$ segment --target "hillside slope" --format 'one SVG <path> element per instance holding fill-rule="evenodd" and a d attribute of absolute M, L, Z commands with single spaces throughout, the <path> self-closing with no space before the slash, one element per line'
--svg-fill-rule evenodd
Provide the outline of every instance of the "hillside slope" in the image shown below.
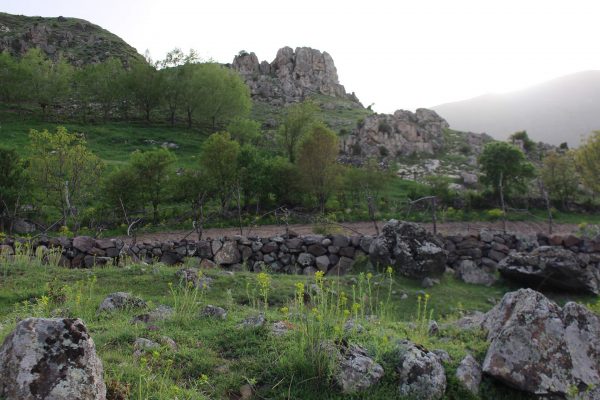
<path fill-rule="evenodd" d="M 562 77 L 522 90 L 505 94 L 490 94 L 462 101 L 444 104 L 432 108 L 447 120 L 453 129 L 488 133 L 498 139 L 505 139 L 515 131 L 526 130 L 534 140 L 546 142 L 556 145 L 566 141 L 571 146 L 578 146 L 581 136 L 600 128 L 600 71 L 585 71 Z"/>
<path fill-rule="evenodd" d="M 0 12 L 0 52 L 7 51 L 16 57 L 21 55 L 31 48 L 39 48 L 50 58 L 57 59 L 61 53 L 71 64 L 80 65 L 102 61 L 111 56 L 117 57 L 124 61 L 136 59 L 143 60 L 142 56 L 131 46 L 114 34 L 85 20 L 73 18 L 58 17 L 54 18 L 36 17 L 9 14 Z"/>

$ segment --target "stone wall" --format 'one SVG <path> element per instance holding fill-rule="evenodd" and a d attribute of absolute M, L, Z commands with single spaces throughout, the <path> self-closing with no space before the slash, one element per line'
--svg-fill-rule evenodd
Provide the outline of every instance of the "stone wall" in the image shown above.
<path fill-rule="evenodd" d="M 207 267 L 221 266 L 232 270 L 247 269 L 253 271 L 269 270 L 275 272 L 295 274 L 312 274 L 318 270 L 331 274 L 342 274 L 350 271 L 355 259 L 369 254 L 373 237 L 369 236 L 317 235 L 287 237 L 279 236 L 266 238 L 237 236 L 197 241 L 161 242 L 145 241 L 129 245 L 118 239 L 95 239 L 83 236 L 74 238 L 43 238 L 35 240 L 29 247 L 42 254 L 52 251 L 60 252 L 60 265 L 73 268 L 87 268 L 97 265 L 119 264 L 126 258 L 149 263 L 158 261 L 170 265 L 181 263 L 188 257 L 196 258 L 200 266 Z M 571 235 L 549 237 L 542 234 L 531 236 L 482 230 L 479 234 L 441 237 L 448 255 L 448 266 L 455 269 L 467 259 L 477 266 L 491 270 L 497 269 L 498 263 L 513 251 L 528 252 L 540 246 L 550 245 L 563 247 L 577 253 L 600 253 L 600 239 L 582 239 Z M 22 239 L 9 239 L 0 243 L 0 254 L 7 255 L 13 254 L 20 243 L 27 243 Z"/>

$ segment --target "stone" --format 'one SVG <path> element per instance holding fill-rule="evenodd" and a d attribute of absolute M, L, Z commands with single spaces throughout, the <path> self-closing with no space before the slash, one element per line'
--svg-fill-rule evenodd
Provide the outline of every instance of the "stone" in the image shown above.
<path fill-rule="evenodd" d="M 443 248 L 444 245 L 439 238 L 429 233 L 422 227 L 414 223 L 391 220 L 384 225 L 380 235 L 372 241 L 369 251 L 371 261 L 375 266 L 379 265 L 383 267 L 391 266 L 401 274 L 413 278 L 422 279 L 426 277 L 442 275 L 446 269 L 447 253 Z"/>
<path fill-rule="evenodd" d="M 360 248 L 364 253 L 369 254 L 369 252 L 370 246 L 373 240 L 373 237 L 369 236 L 362 236 L 359 243 Z"/>
<path fill-rule="evenodd" d="M 345 257 L 341 257 L 336 265 L 327 272 L 327 276 L 338 276 L 345 275 L 351 272 L 354 264 L 354 260 L 350 258 Z"/>
<path fill-rule="evenodd" d="M 217 267 L 217 264 L 212 261 L 208 259 L 202 259 L 199 264 L 199 268 L 202 269 L 213 269 Z"/>
<path fill-rule="evenodd" d="M 455 322 L 455 325 L 459 328 L 464 330 L 477 329 L 481 329 L 485 318 L 485 314 L 479 311 L 476 311 L 464 316 Z"/>
<path fill-rule="evenodd" d="M 365 330 L 363 326 L 354 319 L 349 319 L 344 323 L 343 328 L 344 332 L 347 333 L 361 333 Z"/>
<path fill-rule="evenodd" d="M 253 395 L 253 390 L 251 385 L 249 384 L 245 384 L 240 387 L 240 400 L 248 400 L 252 399 Z"/>
<path fill-rule="evenodd" d="M 240 327 L 245 328 L 256 329 L 260 328 L 264 326 L 266 322 L 266 318 L 264 313 L 259 313 L 258 315 L 254 316 L 248 317 L 245 319 L 240 323 Z"/>
<path fill-rule="evenodd" d="M 435 284 L 434 280 L 428 277 L 426 277 L 422 280 L 421 285 L 421 287 L 426 288 L 432 288 Z"/>
<path fill-rule="evenodd" d="M 231 241 L 225 241 L 219 251 L 215 252 L 214 261 L 217 265 L 229 265 L 239 263 L 241 260 L 241 256 L 239 251 L 235 242 Z"/>
<path fill-rule="evenodd" d="M 182 262 L 183 258 L 183 256 L 178 253 L 174 251 L 163 251 L 159 261 L 164 264 L 167 265 L 172 266 L 170 265 L 175 265 Z"/>
<path fill-rule="evenodd" d="M 281 336 L 287 334 L 292 328 L 292 324 L 288 321 L 280 321 L 273 323 L 271 330 L 272 333 L 276 336 Z"/>
<path fill-rule="evenodd" d="M 472 187 L 476 186 L 478 183 L 478 176 L 475 174 L 464 171 L 460 173 L 461 177 L 465 186 Z"/>
<path fill-rule="evenodd" d="M 329 261 L 329 257 L 325 255 L 321 255 L 323 256 L 316 257 L 315 262 L 318 269 L 319 270 L 325 272 L 327 271 L 330 263 Z"/>
<path fill-rule="evenodd" d="M 582 305 L 572 302 L 567 303 L 562 309 L 539 292 L 529 289 L 506 293 L 498 304 L 486 314 L 483 324 L 490 344 L 482 368 L 484 373 L 510 386 L 540 397 L 555 398 L 568 398 L 572 388 L 581 389 L 600 386 L 600 318 Z M 596 398 L 593 394 L 585 398 L 591 399 Z"/>
<path fill-rule="evenodd" d="M 312 244 L 307 247 L 307 251 L 311 254 L 316 257 L 324 255 L 327 253 L 327 249 L 323 246 L 320 244 Z"/>
<path fill-rule="evenodd" d="M 513 253 L 499 263 L 499 271 L 504 278 L 527 286 L 542 287 L 578 292 L 585 292 L 597 295 L 600 294 L 600 268 L 598 264 L 590 261 L 586 254 L 578 254 L 561 247 L 547 246 L 541 246 L 528 253 Z"/>
<path fill-rule="evenodd" d="M 13 247 L 9 245 L 5 244 L 0 244 L 0 256 L 13 256 L 15 253 Z"/>
<path fill-rule="evenodd" d="M 205 240 L 201 240 L 196 243 L 196 250 L 195 255 L 201 258 L 205 259 L 212 258 L 213 256 L 211 242 Z"/>
<path fill-rule="evenodd" d="M 337 247 L 340 248 L 349 246 L 350 244 L 349 238 L 346 236 L 337 234 L 332 236 L 332 245 Z"/>
<path fill-rule="evenodd" d="M 223 244 L 221 240 L 216 239 L 211 241 L 211 251 L 213 255 L 216 255 L 218 251 L 222 248 Z"/>
<path fill-rule="evenodd" d="M 109 312 L 125 309 L 142 308 L 147 306 L 145 301 L 129 293 L 123 292 L 114 292 L 116 293 L 109 294 L 101 303 L 98 309 L 98 312 L 108 311 Z"/>
<path fill-rule="evenodd" d="M 133 318 L 131 322 L 134 323 L 143 323 L 147 324 L 165 320 L 171 318 L 174 314 L 175 311 L 172 307 L 164 305 L 159 305 L 158 307 L 151 311 L 147 313 L 138 315 Z"/>
<path fill-rule="evenodd" d="M 208 305 L 201 311 L 200 316 L 203 317 L 209 317 L 221 319 L 226 319 L 227 315 L 227 314 L 226 310 L 220 307 L 211 305 Z"/>
<path fill-rule="evenodd" d="M 441 399 L 445 393 L 446 385 L 446 378 L 444 369 L 438 357 L 432 352 L 407 340 L 403 340 L 399 342 L 395 351 L 396 368 L 399 378 L 399 395 L 409 398 L 428 400 L 432 400 Z"/>
<path fill-rule="evenodd" d="M 315 275 L 318 270 L 315 268 L 311 266 L 307 266 L 309 267 L 305 267 L 302 271 L 302 274 L 308 276 L 315 276 Z"/>
<path fill-rule="evenodd" d="M 315 261 L 315 257 L 311 254 L 307 253 L 300 253 L 297 258 L 297 262 L 300 266 L 305 267 L 314 265 Z"/>
<path fill-rule="evenodd" d="M 498 280 L 494 274 L 487 271 L 482 266 L 478 267 L 472 260 L 462 260 L 455 269 L 456 277 L 466 283 L 488 286 L 492 285 Z"/>
<path fill-rule="evenodd" d="M 479 388 L 481 383 L 482 377 L 482 372 L 481 365 L 477 361 L 472 355 L 468 354 L 460 363 L 456 371 L 456 377 L 459 382 L 468 390 L 472 393 L 477 396 L 479 392 Z"/>
<path fill-rule="evenodd" d="M 354 247 L 341 247 L 339 251 L 339 255 L 344 257 L 353 258 L 355 254 L 355 250 Z"/>
<path fill-rule="evenodd" d="M 336 365 L 333 378 L 336 383 L 344 394 L 351 394 L 364 391 L 378 383 L 384 374 L 383 367 L 377 363 L 370 357 L 365 349 L 357 345 L 350 345 L 350 346 L 332 350 L 333 355 Z"/>
<path fill-rule="evenodd" d="M 451 358 L 448 352 L 442 349 L 434 349 L 432 352 L 436 355 L 441 362 L 446 364 L 447 363 L 451 362 Z"/>
<path fill-rule="evenodd" d="M 84 323 L 78 319 L 61 319 L 28 318 L 19 322 L 14 330 L 5 339 L 0 349 L 0 397 L 8 399 L 33 400 L 44 399 L 57 399 L 102 400 L 106 399 L 106 388 L 103 378 L 103 369 L 101 359 L 97 356 L 94 342 L 90 336 Z"/>
<path fill-rule="evenodd" d="M 264 253 L 266 254 L 270 253 L 275 252 L 278 250 L 278 244 L 275 242 L 271 241 L 263 245 L 260 250 Z"/>
<path fill-rule="evenodd" d="M 86 236 L 79 236 L 74 238 L 72 244 L 73 248 L 83 253 L 88 253 L 91 249 L 95 247 L 95 241 L 93 238 Z"/>

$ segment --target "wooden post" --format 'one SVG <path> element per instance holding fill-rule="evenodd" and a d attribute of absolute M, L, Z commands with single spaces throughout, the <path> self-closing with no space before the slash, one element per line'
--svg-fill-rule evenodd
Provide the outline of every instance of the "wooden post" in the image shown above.
<path fill-rule="evenodd" d="M 437 234 L 437 218 L 436 209 L 437 199 L 434 195 L 431 199 L 432 201 L 432 212 L 433 230 L 434 234 Z"/>

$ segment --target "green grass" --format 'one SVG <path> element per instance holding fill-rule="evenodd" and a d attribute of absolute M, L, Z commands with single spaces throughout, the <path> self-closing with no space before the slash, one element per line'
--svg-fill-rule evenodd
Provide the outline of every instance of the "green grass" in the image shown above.
<path fill-rule="evenodd" d="M 398 384 L 389 347 L 398 339 L 407 337 L 432 349 L 446 349 L 453 359 L 446 367 L 449 384 L 446 399 L 472 398 L 460 387 L 453 374 L 462 357 L 469 351 L 482 361 L 487 347 L 482 333 L 458 331 L 447 324 L 469 310 L 487 311 L 491 307 L 490 298 L 498 300 L 507 291 L 515 289 L 502 283 L 490 288 L 465 284 L 449 276 L 443 277 L 441 284 L 429 289 L 428 308 L 442 327 L 442 336 L 429 337 L 411 327 L 410 322 L 418 322 L 418 297 L 422 290 L 417 282 L 396 276 L 392 282 L 389 304 L 386 299 L 390 287 L 388 275 L 375 273 L 369 281 L 371 297 L 387 303 L 385 311 L 372 323 L 359 316 L 359 321 L 367 330 L 363 333 L 350 333 L 349 341 L 366 346 L 387 371 L 384 378 L 366 394 L 344 397 L 333 383 L 327 370 L 319 372 L 301 344 L 308 337 L 300 331 L 327 326 L 316 322 L 314 308 L 325 315 L 336 310 L 335 306 L 327 305 L 313 292 L 310 303 L 300 306 L 296 299 L 296 284 L 301 282 L 308 288 L 316 277 L 273 275 L 261 286 L 257 274 L 238 272 L 233 276 L 225 275 L 219 270 L 204 271 L 214 281 L 197 304 L 190 303 L 172 318 L 154 323 L 159 329 L 150 331 L 143 325 L 130 323 L 131 318 L 143 311 L 127 310 L 98 315 L 95 310 L 107 294 L 118 291 L 128 291 L 144 299 L 154 307 L 159 304 L 171 305 L 191 297 L 188 289 L 180 289 L 175 299 L 168 285 L 177 288 L 176 267 L 132 265 L 120 268 L 70 269 L 42 265 L 36 260 L 21 260 L 14 262 L 3 262 L 0 274 L 0 341 L 14 328 L 17 317 L 58 315 L 82 318 L 88 327 L 104 365 L 106 381 L 111 393 L 119 392 L 127 398 L 172 399 L 223 399 L 236 395 L 243 384 L 251 383 L 259 398 L 288 399 L 396 398 Z M 323 287 L 347 294 L 349 301 L 362 303 L 364 314 L 372 314 L 367 308 L 370 301 L 355 298 L 352 293 L 366 288 L 364 275 L 352 275 L 339 278 L 324 278 Z M 140 336 L 159 342 L 162 336 L 170 336 L 179 347 L 174 351 L 164 346 L 137 359 L 133 355 L 133 342 Z M 484 379 L 481 398 L 516 399 L 528 397 Z M 268 322 L 265 328 L 241 330 L 238 325 L 243 319 L 264 310 L 264 298 L 258 291 L 268 287 L 266 315 Z M 196 316 L 205 304 L 223 306 L 229 314 L 225 320 L 209 320 Z M 269 332 L 270 323 L 289 318 L 295 330 L 282 337 L 275 337 Z M 551 296 L 561 304 L 569 300 L 590 303 L 591 297 Z M 326 338 L 336 334 L 323 329 L 315 338 Z M 308 314 L 305 320 L 296 316 L 302 311 Z M 402 301 L 400 293 L 406 293 L 409 297 Z"/>

